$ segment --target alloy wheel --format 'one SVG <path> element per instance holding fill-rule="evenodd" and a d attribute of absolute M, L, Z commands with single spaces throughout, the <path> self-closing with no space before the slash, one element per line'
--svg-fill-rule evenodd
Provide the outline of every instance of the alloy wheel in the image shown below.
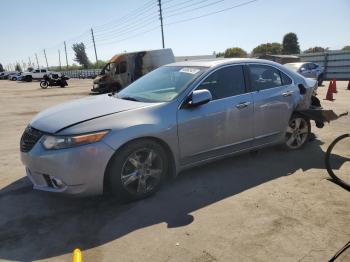
<path fill-rule="evenodd" d="M 163 171 L 163 166 L 162 159 L 154 149 L 147 148 L 143 148 L 136 151 L 129 155 L 124 163 L 122 168 L 121 181 L 124 188 L 130 193 L 135 195 L 146 194 L 154 190 L 160 182 Z"/>
<path fill-rule="evenodd" d="M 298 117 L 291 119 L 287 128 L 286 133 L 286 145 L 288 148 L 295 149 L 300 148 L 306 141 L 308 137 L 309 133 L 309 127 L 307 122 L 304 118 Z"/>

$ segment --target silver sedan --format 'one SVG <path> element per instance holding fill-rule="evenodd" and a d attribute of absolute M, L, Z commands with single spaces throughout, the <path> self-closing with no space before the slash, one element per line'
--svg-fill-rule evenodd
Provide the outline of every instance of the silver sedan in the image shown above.
<path fill-rule="evenodd" d="M 157 191 L 166 177 L 176 175 L 183 169 L 224 157 L 281 143 L 287 150 L 300 149 L 308 140 L 310 132 L 310 121 L 297 111 L 309 109 L 312 91 L 317 87 L 316 81 L 304 78 L 300 75 L 274 62 L 251 59 L 223 59 L 173 63 L 159 68 L 139 79 L 118 93 L 89 97 L 50 108 L 38 114 L 30 123 L 24 132 L 20 141 L 21 159 L 26 168 L 26 172 L 35 189 L 67 194 L 94 195 L 109 191 L 122 199 L 138 199 L 146 197 Z"/>
<path fill-rule="evenodd" d="M 312 62 L 297 62 L 293 63 L 288 63 L 283 65 L 290 69 L 299 73 L 305 77 L 308 78 L 316 79 L 318 81 L 318 85 L 321 86 L 323 82 L 324 78 L 324 68 L 317 64 Z"/>

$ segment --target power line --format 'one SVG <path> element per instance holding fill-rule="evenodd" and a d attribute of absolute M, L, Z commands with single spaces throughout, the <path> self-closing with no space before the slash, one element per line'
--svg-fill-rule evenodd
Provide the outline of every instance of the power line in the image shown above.
<path fill-rule="evenodd" d="M 167 15 L 167 17 L 171 17 L 176 16 L 180 14 L 182 15 L 182 14 L 194 11 L 198 11 L 197 10 L 205 8 L 211 6 L 215 5 L 221 2 L 223 2 L 226 0 L 220 0 L 213 2 L 205 5 L 190 9 L 186 10 L 181 10 L 181 11 L 176 13 L 176 12 L 173 14 Z M 196 5 L 200 4 L 201 3 L 196 3 Z M 193 3 L 192 6 L 194 5 Z"/>
<path fill-rule="evenodd" d="M 205 14 L 190 18 L 186 19 L 180 20 L 166 24 L 167 26 L 181 23 L 198 19 L 209 16 L 219 13 L 225 12 L 236 8 L 250 4 L 254 2 L 256 2 L 259 0 L 253 0 L 239 4 L 226 8 L 216 11 L 207 13 Z"/>
<path fill-rule="evenodd" d="M 110 42 L 107 42 L 100 44 L 102 46 L 112 44 L 118 43 L 134 38 L 145 34 L 156 30 L 159 29 L 159 26 L 155 26 L 157 27 L 150 28 L 150 29 L 139 33 L 129 37 L 118 40 L 114 40 Z"/>
<path fill-rule="evenodd" d="M 236 8 L 250 4 L 259 0 L 252 0 L 250 1 L 249 1 L 231 6 L 226 8 L 211 12 L 205 13 L 205 14 L 176 21 L 168 23 L 165 23 L 164 26 L 168 26 L 186 22 L 202 18 L 213 15 L 219 13 L 225 12 Z M 155 28 L 150 28 L 150 30 L 144 31 L 134 35 L 133 36 L 124 38 L 119 40 L 117 39 L 107 42 L 103 42 L 99 44 L 101 45 L 108 45 L 114 43 L 118 43 L 129 39 L 134 38 L 138 36 L 143 35 L 146 33 L 151 32 L 157 29 L 159 27 L 153 27 Z"/>
<path fill-rule="evenodd" d="M 182 4 L 186 4 L 194 1 L 192 0 L 188 0 L 190 1 L 186 1 L 181 3 L 177 5 L 174 5 L 170 7 L 164 8 L 165 13 L 170 13 L 175 11 L 182 10 L 185 8 L 201 4 L 210 0 L 201 0 L 194 3 L 188 4 L 190 5 L 181 6 Z M 167 11 L 168 10 L 170 11 Z"/>
<path fill-rule="evenodd" d="M 111 35 L 124 35 L 138 30 L 153 23 L 157 22 L 157 20 L 153 19 L 148 19 L 150 20 L 143 21 L 143 22 L 136 25 L 136 24 L 132 27 L 126 28 L 123 30 L 116 31 Z M 108 36 L 96 37 L 97 40 L 101 41 L 110 39 L 111 34 L 108 34 Z"/>
<path fill-rule="evenodd" d="M 131 16 L 132 20 L 149 11 L 150 9 L 150 7 L 155 7 L 156 5 L 154 1 L 155 0 L 151 0 L 146 3 L 138 8 L 130 12 L 122 17 L 102 25 L 96 26 L 94 28 L 101 31 L 108 30 L 103 28 L 107 28 L 111 25 L 123 23 L 129 19 Z"/>
<path fill-rule="evenodd" d="M 117 27 L 109 32 L 108 33 L 98 34 L 100 33 L 95 34 L 96 38 L 97 39 L 102 37 L 102 38 L 108 35 L 115 34 L 122 32 L 127 31 L 141 25 L 141 27 L 145 26 L 145 22 L 146 23 L 150 21 L 157 21 L 157 16 L 153 14 L 151 16 L 147 16 L 138 20 L 138 21 L 125 26 L 120 29 Z"/>

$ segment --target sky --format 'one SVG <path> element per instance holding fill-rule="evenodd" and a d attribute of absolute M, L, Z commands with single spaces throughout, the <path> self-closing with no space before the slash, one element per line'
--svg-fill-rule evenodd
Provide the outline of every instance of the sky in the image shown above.
<path fill-rule="evenodd" d="M 316 46 L 328 47 L 333 50 L 350 44 L 350 0 L 256 0 L 249 3 L 249 0 L 162 0 L 164 25 L 165 46 L 172 49 L 175 56 L 206 55 L 223 51 L 229 47 L 240 47 L 249 52 L 259 44 L 269 42 L 281 42 L 285 33 L 292 32 L 297 34 L 301 50 Z M 4 0 L 0 1 L 0 23 L 2 27 L 0 41 L 0 62 L 5 66 L 19 62 L 28 63 L 29 59 L 33 62 L 37 53 L 40 66 L 45 65 L 44 48 L 46 52 L 49 66 L 59 65 L 58 50 L 60 50 L 62 64 L 65 64 L 63 41 L 67 42 L 68 63 L 73 64 L 74 53 L 71 47 L 73 43 L 84 42 L 87 48 L 87 53 L 91 61 L 95 63 L 95 58 L 90 29 L 93 28 L 96 40 L 97 59 L 108 60 L 115 54 L 126 51 L 158 49 L 162 47 L 160 24 L 158 13 L 157 0 L 105 0 L 101 1 L 83 0 L 19 0 L 15 1 Z M 181 21 L 205 15 L 220 10 L 227 10 L 219 13 L 188 21 Z"/>

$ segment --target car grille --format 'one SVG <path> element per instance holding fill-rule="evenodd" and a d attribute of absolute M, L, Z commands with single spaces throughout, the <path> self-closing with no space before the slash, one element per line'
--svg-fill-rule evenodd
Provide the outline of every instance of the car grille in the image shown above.
<path fill-rule="evenodd" d="M 42 132 L 29 126 L 25 129 L 25 130 L 21 138 L 20 145 L 20 150 L 23 152 L 29 152 L 34 146 L 42 136 L 43 134 Z"/>

